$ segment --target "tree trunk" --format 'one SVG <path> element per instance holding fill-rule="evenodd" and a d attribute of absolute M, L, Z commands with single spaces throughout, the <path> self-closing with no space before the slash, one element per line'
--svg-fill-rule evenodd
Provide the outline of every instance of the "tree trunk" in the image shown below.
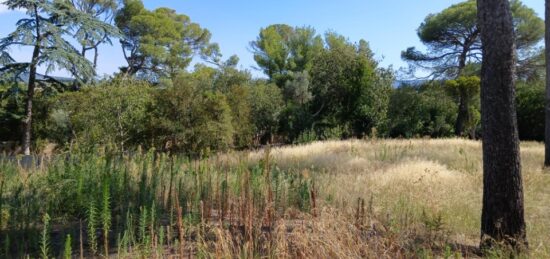
<path fill-rule="evenodd" d="M 455 125 L 455 134 L 460 137 L 464 135 L 465 135 L 465 131 L 466 123 L 470 121 L 469 106 L 467 101 L 469 97 L 468 96 L 465 89 L 459 89 L 459 102 L 458 113 Z"/>
<path fill-rule="evenodd" d="M 40 49 L 42 42 L 42 36 L 40 30 L 40 19 L 38 13 L 38 8 L 35 3 L 33 6 L 36 30 L 36 40 L 29 69 L 29 75 L 27 91 L 27 97 L 25 109 L 25 117 L 23 121 L 23 137 L 22 141 L 24 153 L 26 155 L 31 155 L 31 150 L 32 128 L 33 102 L 36 79 L 38 60 L 40 53 Z"/>
<path fill-rule="evenodd" d="M 502 241 L 518 251 L 527 247 L 526 229 L 524 215 L 523 193 L 515 102 L 514 72 L 515 68 L 515 53 L 514 32 L 509 0 L 477 0 L 478 20 L 481 30 L 481 36 L 483 48 L 483 56 L 481 86 L 481 98 L 483 141 L 483 203 L 481 227 L 481 247 L 491 247 Z"/>
<path fill-rule="evenodd" d="M 31 64 L 30 64 L 26 104 L 25 113 L 26 116 L 23 122 L 23 127 L 24 131 L 23 136 L 23 149 L 25 155 L 30 155 L 31 152 L 30 148 L 31 144 L 32 132 L 32 114 L 33 102 L 35 86 L 38 59 L 40 48 L 40 41 L 34 48 Z"/>
<path fill-rule="evenodd" d="M 97 71 L 97 67 L 98 59 L 99 54 L 97 45 L 95 45 L 94 48 L 94 54 L 93 65 L 94 71 Z"/>
<path fill-rule="evenodd" d="M 544 163 L 545 167 L 550 167 L 550 0 L 546 0 L 545 23 L 546 27 L 545 40 L 546 50 L 545 48 L 546 70 L 546 93 L 545 126 L 545 161 Z"/>
<path fill-rule="evenodd" d="M 469 98 L 466 91 L 462 87 L 459 91 L 459 98 L 458 111 L 457 118 L 455 124 L 455 134 L 460 137 L 464 135 L 465 127 L 466 123 L 470 120 L 468 103 L 467 102 Z M 458 69 L 457 78 L 462 76 L 464 68 L 466 67 L 466 61 L 469 50 L 466 46 L 459 57 L 459 64 Z"/>

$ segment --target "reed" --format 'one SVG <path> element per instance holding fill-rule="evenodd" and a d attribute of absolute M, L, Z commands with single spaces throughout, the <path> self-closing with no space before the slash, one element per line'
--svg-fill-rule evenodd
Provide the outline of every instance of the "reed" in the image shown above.
<path fill-rule="evenodd" d="M 72 258 L 72 241 L 71 236 L 72 235 L 68 234 L 65 239 L 64 247 L 63 256 L 64 259 L 68 259 Z"/>

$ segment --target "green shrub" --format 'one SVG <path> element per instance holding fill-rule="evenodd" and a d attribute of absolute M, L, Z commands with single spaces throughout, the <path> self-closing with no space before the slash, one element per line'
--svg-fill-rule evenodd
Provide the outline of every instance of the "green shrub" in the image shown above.
<path fill-rule="evenodd" d="M 518 84 L 516 100 L 517 106 L 517 112 L 518 128 L 520 139 L 525 140 L 533 140 L 542 141 L 544 140 L 545 120 L 545 88 L 543 82 L 536 82 L 531 84 L 522 83 Z"/>
<path fill-rule="evenodd" d="M 373 127 L 378 127 L 384 123 L 387 117 L 388 105 L 393 76 L 391 71 L 379 67 L 366 41 L 362 40 L 357 43 L 350 42 L 340 35 L 328 33 L 325 37 L 329 48 L 321 53 L 314 61 L 310 71 L 311 81 L 311 91 L 313 95 L 308 111 L 314 118 L 316 127 L 332 128 L 343 125 L 346 130 L 344 137 L 362 137 L 369 134 Z"/>
<path fill-rule="evenodd" d="M 226 94 L 227 101 L 231 111 L 231 121 L 234 132 L 234 147 L 239 148 L 246 148 L 252 146 L 253 142 L 254 129 L 251 116 L 250 93 L 249 87 L 238 85 L 233 85 Z"/>
<path fill-rule="evenodd" d="M 146 141 L 146 127 L 148 119 L 148 108 L 153 104 L 152 89 L 148 83 L 125 79 L 116 79 L 110 82 L 97 86 L 86 87 L 77 92 L 64 93 L 56 97 L 49 115 L 49 127 L 56 141 L 62 144 L 69 144 L 75 142 L 84 147 L 90 147 L 106 145 L 113 145 L 118 149 L 123 151 L 135 145 L 142 144 Z"/>
<path fill-rule="evenodd" d="M 282 91 L 274 84 L 267 84 L 259 82 L 250 86 L 249 93 L 249 102 L 251 106 L 251 112 L 250 114 L 252 123 L 254 128 L 256 144 L 265 143 L 270 140 L 273 134 L 277 133 L 282 110 L 284 106 Z"/>
<path fill-rule="evenodd" d="M 444 90 L 435 86 L 423 89 L 407 86 L 393 90 L 390 100 L 388 116 L 387 132 L 390 137 L 403 137 L 410 138 L 418 136 L 443 137 L 448 137 L 454 135 L 454 125 L 457 114 L 457 106 Z"/>
<path fill-rule="evenodd" d="M 19 133 L 20 131 L 21 121 L 24 115 L 25 108 L 24 103 L 24 96 L 25 92 L 20 89 L 19 87 L 15 87 L 10 85 L 0 84 L 0 141 L 18 141 L 20 137 Z"/>
<path fill-rule="evenodd" d="M 183 77 L 178 77 L 173 82 L 173 86 L 158 90 L 154 96 L 156 104 L 152 112 L 151 123 L 150 125 L 151 135 L 155 142 L 156 147 L 160 149 L 184 152 L 188 154 L 205 154 L 211 151 L 225 150 L 233 145 L 233 129 L 231 117 L 231 110 L 224 95 L 219 92 L 201 90 L 196 82 L 187 80 Z"/>

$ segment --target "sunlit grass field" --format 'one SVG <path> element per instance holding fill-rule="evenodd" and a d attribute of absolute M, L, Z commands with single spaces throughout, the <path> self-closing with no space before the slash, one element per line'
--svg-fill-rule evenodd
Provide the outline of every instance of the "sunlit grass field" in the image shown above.
<path fill-rule="evenodd" d="M 300 170 L 316 177 L 322 198 L 330 205 L 339 209 L 351 206 L 359 197 L 371 201 L 374 213 L 380 219 L 403 234 L 416 230 L 417 225 L 424 226 L 431 220 L 440 218 L 442 231 L 447 243 L 463 245 L 477 246 L 480 234 L 480 225 L 482 194 L 482 159 L 480 142 L 459 139 L 419 140 L 382 140 L 368 141 L 360 140 L 346 141 L 320 142 L 302 146 L 272 150 L 275 163 L 280 167 Z M 550 256 L 550 173 L 543 170 L 544 148 L 543 144 L 532 142 L 524 142 L 521 148 L 528 234 L 532 256 L 536 258 L 544 258 Z M 254 153 L 250 157 L 258 157 L 261 153 Z"/>
<path fill-rule="evenodd" d="M 72 256 L 106 256 L 129 258 L 204 257 L 281 258 L 383 258 L 478 257 L 482 187 L 481 142 L 458 139 L 442 139 L 392 140 L 372 139 L 317 142 L 304 145 L 227 153 L 200 160 L 195 160 L 151 152 L 139 152 L 131 156 L 108 155 L 104 150 L 93 154 L 76 154 L 58 157 L 33 169 L 26 169 L 6 160 L 1 163 L 1 248 L 3 257 Z M 544 150 L 542 143 L 526 142 L 521 145 L 527 224 L 531 258 L 548 258 L 550 254 L 550 174 L 542 169 Z M 503 251 L 486 251 L 485 255 L 496 258 L 506 256 Z"/>

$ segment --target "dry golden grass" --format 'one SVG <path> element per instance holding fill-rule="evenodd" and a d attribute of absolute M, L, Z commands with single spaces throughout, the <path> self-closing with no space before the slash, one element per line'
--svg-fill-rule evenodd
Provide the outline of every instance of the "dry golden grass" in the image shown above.
<path fill-rule="evenodd" d="M 384 222 L 404 232 L 425 221 L 426 217 L 440 216 L 447 237 L 452 242 L 473 246 L 477 245 L 479 236 L 482 190 L 481 142 L 458 139 L 441 139 L 435 140 L 419 139 L 417 140 L 359 140 L 319 142 L 291 147 L 272 148 L 271 152 L 275 166 L 285 169 L 291 169 L 310 174 L 318 186 L 319 198 L 325 200 L 325 205 L 340 209 L 344 209 L 355 206 L 355 201 L 359 198 L 372 201 L 373 210 Z M 527 225 L 532 258 L 550 258 L 550 173 L 542 169 L 544 150 L 542 143 L 528 142 L 521 145 Z M 262 150 L 248 154 L 249 159 L 256 162 L 263 156 Z"/>

